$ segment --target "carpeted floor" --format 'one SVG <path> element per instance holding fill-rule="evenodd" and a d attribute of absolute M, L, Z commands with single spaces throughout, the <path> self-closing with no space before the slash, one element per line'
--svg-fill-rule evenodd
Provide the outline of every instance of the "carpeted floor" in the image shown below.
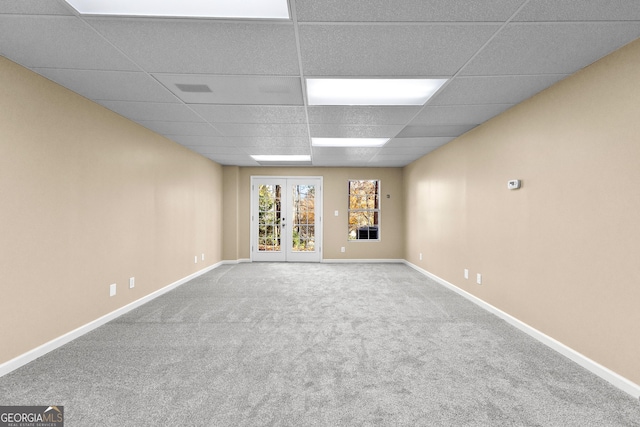
<path fill-rule="evenodd" d="M 398 264 L 292 264 L 256 263 L 222 266 L 7 375 L 0 379 L 0 405 L 64 405 L 67 426 L 552 426 L 640 426 L 640 403 L 577 365 L 485 311 L 406 266 Z"/>

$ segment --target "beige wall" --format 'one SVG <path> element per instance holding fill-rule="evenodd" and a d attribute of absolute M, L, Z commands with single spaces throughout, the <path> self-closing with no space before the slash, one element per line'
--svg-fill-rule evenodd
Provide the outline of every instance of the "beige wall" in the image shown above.
<path fill-rule="evenodd" d="M 7 60 L 0 57 L 0 286 L 2 293 L 0 300 L 0 364 L 223 259 L 221 237 L 222 167 L 99 106 Z M 109 297 L 110 283 L 117 283 L 117 296 Z M 136 288 L 128 289 L 128 278 L 136 277 Z M 194 264 L 194 257 L 203 253 L 206 259 Z"/>
<path fill-rule="evenodd" d="M 324 193 L 323 204 L 323 260 L 342 259 L 403 259 L 404 205 L 402 187 L 402 169 L 398 168 L 307 168 L 245 167 L 240 169 L 238 188 L 238 251 L 240 259 L 250 259 L 250 227 L 251 193 L 250 188 L 251 176 L 322 176 Z M 348 226 L 346 212 L 348 200 L 347 191 L 347 182 L 351 179 L 381 179 L 382 202 L 380 220 L 381 242 L 349 242 L 347 236 Z M 338 218 L 333 214 L 336 209 L 340 212 Z M 345 253 L 340 252 L 341 247 L 346 247 Z M 387 193 L 391 198 L 386 198 Z"/>
<path fill-rule="evenodd" d="M 640 384 L 640 332 L 640 213 L 640 41 L 636 41 L 405 168 L 407 209 L 406 259 L 497 307 L 636 383 Z M 506 190 L 508 179 L 523 179 L 523 188 L 515 191 Z M 483 273 L 483 285 L 474 284 L 476 273 Z M 470 269 L 470 280 L 463 279 L 464 268 Z"/>

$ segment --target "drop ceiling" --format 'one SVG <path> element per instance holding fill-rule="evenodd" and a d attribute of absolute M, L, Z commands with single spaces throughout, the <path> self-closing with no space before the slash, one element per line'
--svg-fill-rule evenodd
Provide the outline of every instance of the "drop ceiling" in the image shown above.
<path fill-rule="evenodd" d="M 290 19 L 262 20 L 81 16 L 63 0 L 4 0 L 0 2 L 0 54 L 208 158 L 225 165 L 257 166 L 251 155 L 312 155 L 312 166 L 402 167 L 626 44 L 640 37 L 640 2 L 636 0 L 289 0 Z M 424 106 L 308 106 L 305 82 L 306 78 L 326 78 L 444 78 L 449 80 Z M 384 147 L 373 148 L 311 147 L 311 137 L 391 138 Z"/>

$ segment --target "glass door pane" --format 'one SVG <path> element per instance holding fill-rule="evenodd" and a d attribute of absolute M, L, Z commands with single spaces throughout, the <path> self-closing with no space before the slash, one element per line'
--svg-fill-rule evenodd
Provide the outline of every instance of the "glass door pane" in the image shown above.
<path fill-rule="evenodd" d="M 259 184 L 258 207 L 258 252 L 272 252 L 281 250 L 282 227 L 282 187 L 277 184 Z"/>
<path fill-rule="evenodd" d="M 291 186 L 292 195 L 292 226 L 291 247 L 292 251 L 297 252 L 314 251 L 315 247 L 315 196 L 316 190 L 315 185 L 295 184 Z"/>

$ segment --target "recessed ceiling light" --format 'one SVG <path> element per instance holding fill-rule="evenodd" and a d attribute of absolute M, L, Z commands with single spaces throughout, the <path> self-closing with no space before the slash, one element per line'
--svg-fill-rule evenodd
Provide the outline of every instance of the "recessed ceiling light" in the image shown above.
<path fill-rule="evenodd" d="M 312 146 L 319 147 L 380 147 L 387 143 L 390 138 L 312 138 Z"/>
<path fill-rule="evenodd" d="M 259 162 L 307 162 L 311 161 L 311 155 L 252 155 L 251 157 L 255 160 Z"/>
<path fill-rule="evenodd" d="M 422 105 L 448 80 L 444 79 L 343 79 L 321 78 L 310 78 L 306 80 L 309 105 Z"/>
<path fill-rule="evenodd" d="M 99 15 L 150 16 L 173 17 L 198 17 L 221 18 L 270 19 L 289 19 L 289 10 L 287 0 L 247 0 L 243 1 L 233 0 L 185 0 L 175 1 L 143 0 L 65 0 L 81 14 Z"/>

